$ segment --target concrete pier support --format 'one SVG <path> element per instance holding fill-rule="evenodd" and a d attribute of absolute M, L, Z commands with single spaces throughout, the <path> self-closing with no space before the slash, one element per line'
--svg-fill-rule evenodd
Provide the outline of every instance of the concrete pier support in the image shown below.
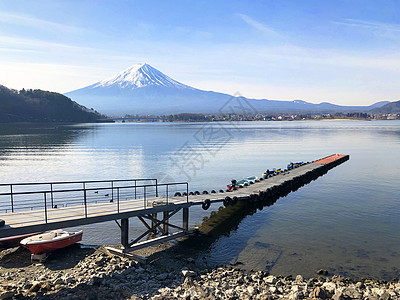
<path fill-rule="evenodd" d="M 152 233 L 155 234 L 157 234 L 157 222 L 155 220 L 157 220 L 157 213 L 155 213 L 151 214 L 151 215 L 154 220 L 152 220 L 151 222 L 151 226 L 153 229 Z"/>
<path fill-rule="evenodd" d="M 127 218 L 123 219 L 121 219 L 121 245 L 122 245 L 124 249 L 128 249 L 130 247 L 129 242 L 129 219 Z"/>
<path fill-rule="evenodd" d="M 169 219 L 169 211 L 164 211 L 163 214 L 163 219 L 165 219 L 165 223 L 163 225 L 163 235 L 168 235 L 169 231 L 169 225 L 168 227 Z"/>
<path fill-rule="evenodd" d="M 189 208 L 183 208 L 183 228 L 185 232 L 188 232 L 189 230 Z"/>

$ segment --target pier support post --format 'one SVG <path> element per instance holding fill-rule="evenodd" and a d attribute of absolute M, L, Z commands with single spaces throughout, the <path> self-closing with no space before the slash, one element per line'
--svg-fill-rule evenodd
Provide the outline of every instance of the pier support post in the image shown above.
<path fill-rule="evenodd" d="M 129 219 L 127 218 L 123 219 L 121 219 L 121 245 L 122 245 L 124 249 L 128 249 L 130 247 L 129 242 Z"/>
<path fill-rule="evenodd" d="M 168 235 L 169 231 L 169 225 L 168 227 L 169 220 L 168 215 L 169 217 L 169 213 L 168 211 L 164 211 L 163 214 L 163 218 L 165 219 L 165 223 L 163 225 L 163 235 Z"/>
<path fill-rule="evenodd" d="M 186 231 L 184 232 L 188 232 L 189 228 L 189 208 L 183 208 L 183 229 Z"/>
<path fill-rule="evenodd" d="M 151 227 L 155 229 L 152 231 L 154 234 L 157 234 L 157 229 L 156 225 L 157 225 L 156 221 L 153 221 L 152 219 L 151 223 Z M 157 213 L 154 213 L 151 215 L 153 219 L 157 220 Z"/>

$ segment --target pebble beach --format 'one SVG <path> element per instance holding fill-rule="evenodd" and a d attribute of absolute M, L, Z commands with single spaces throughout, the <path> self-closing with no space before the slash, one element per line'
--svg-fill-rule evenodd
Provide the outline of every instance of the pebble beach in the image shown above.
<path fill-rule="evenodd" d="M 81 248 L 77 245 L 53 253 L 44 263 L 31 262 L 29 252 L 21 247 L 0 251 L 0 299 L 170 299 L 336 299 L 366 299 L 375 300 L 400 299 L 400 281 L 384 281 L 365 279 L 357 280 L 329 274 L 324 270 L 316 270 L 315 278 L 305 278 L 301 275 L 283 276 L 276 274 L 270 274 L 266 271 L 246 271 L 232 265 L 216 267 L 211 267 L 199 262 L 179 245 L 163 244 L 144 249 L 139 254 L 147 257 L 147 262 L 138 263 L 130 258 L 113 255 L 103 247 L 93 248 Z"/>

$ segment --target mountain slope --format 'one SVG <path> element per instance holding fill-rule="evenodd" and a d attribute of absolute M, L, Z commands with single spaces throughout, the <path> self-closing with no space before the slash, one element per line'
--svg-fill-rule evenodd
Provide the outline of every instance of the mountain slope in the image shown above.
<path fill-rule="evenodd" d="M 91 111 L 68 98 L 62 94 L 39 90 L 22 90 L 20 91 L 12 90 L 0 85 L 0 122 L 92 122 L 105 117 L 94 111 Z"/>
<path fill-rule="evenodd" d="M 90 86 L 66 93 L 65 95 L 86 106 L 93 108 L 107 114 L 114 115 L 137 114 L 166 114 L 189 113 L 226 113 L 233 112 L 240 113 L 241 109 L 232 112 L 230 103 L 239 99 L 226 94 L 196 89 L 176 81 L 147 64 L 137 64 L 108 79 L 100 81 Z M 386 103 L 378 103 L 371 106 L 341 106 L 328 103 L 313 104 L 301 100 L 289 101 L 280 101 L 264 99 L 250 99 L 240 98 L 246 100 L 246 111 L 252 113 L 323 113 L 344 112 L 367 111 L 375 107 L 380 107 Z"/>
<path fill-rule="evenodd" d="M 391 102 L 383 106 L 378 108 L 374 108 L 372 111 L 371 109 L 371 113 L 375 113 L 392 114 L 396 114 L 400 113 L 400 101 L 393 101 L 395 102 Z"/>

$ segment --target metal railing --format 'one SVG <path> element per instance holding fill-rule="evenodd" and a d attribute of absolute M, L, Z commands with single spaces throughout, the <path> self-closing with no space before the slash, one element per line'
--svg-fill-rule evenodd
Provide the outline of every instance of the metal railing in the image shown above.
<path fill-rule="evenodd" d="M 6 184 L 0 184 L 0 188 L 8 187 L 8 191 L 4 193 L 0 193 L 0 211 L 11 212 L 43 209 L 46 223 L 48 219 L 48 212 L 49 208 L 57 208 L 83 205 L 84 209 L 84 216 L 87 218 L 89 214 L 88 207 L 93 204 L 102 203 L 116 203 L 116 207 L 112 212 L 120 212 L 121 201 L 130 200 L 143 200 L 143 209 L 154 206 L 170 204 L 171 194 L 180 191 L 186 191 L 186 202 L 188 202 L 188 182 L 172 183 L 165 183 L 159 184 L 157 179 L 131 179 L 129 180 L 87 181 L 55 182 L 28 183 Z M 180 201 L 185 198 L 180 197 Z M 153 202 L 149 204 L 150 199 Z M 45 189 L 41 188 L 45 185 Z"/>
<path fill-rule="evenodd" d="M 157 179 L 151 178 L 146 179 L 139 179 L 117 180 L 103 180 L 81 181 L 69 181 L 47 182 L 31 182 L 7 184 L 0 184 L 0 189 L 9 188 L 10 202 L 10 206 L 11 212 L 15 212 L 14 201 L 14 196 L 20 194 L 20 192 L 29 192 L 34 191 L 39 189 L 39 187 L 46 186 L 50 189 L 50 197 L 53 207 L 54 197 L 54 191 L 57 191 L 57 188 L 61 187 L 65 190 L 65 186 L 80 186 L 84 189 L 91 185 L 106 184 L 110 184 L 111 194 L 111 199 L 114 200 L 114 188 L 119 184 L 128 184 L 133 182 L 135 186 L 139 182 L 144 182 L 148 181 L 153 182 L 157 185 Z M 7 193 L 1 193 L 0 195 L 4 195 Z M 22 188 L 27 188 L 27 191 Z"/>

